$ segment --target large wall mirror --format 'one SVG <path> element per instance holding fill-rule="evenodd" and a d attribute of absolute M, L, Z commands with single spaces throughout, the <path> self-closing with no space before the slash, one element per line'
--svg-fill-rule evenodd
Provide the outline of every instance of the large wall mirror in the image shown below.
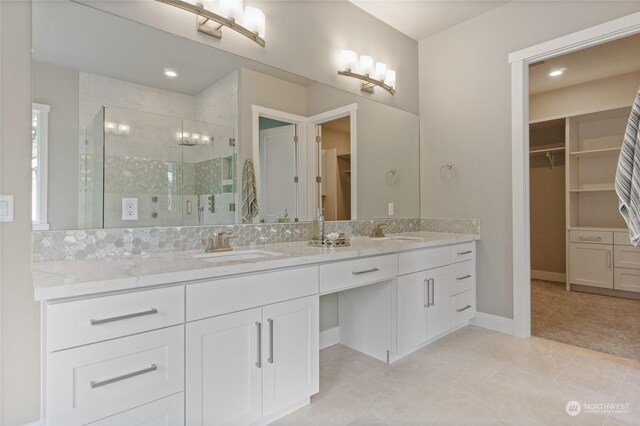
<path fill-rule="evenodd" d="M 311 220 L 320 208 L 327 220 L 369 219 L 389 216 L 389 203 L 393 203 L 394 217 L 415 217 L 419 215 L 419 120 L 416 115 L 375 101 L 375 96 L 359 96 L 192 41 L 70 1 L 38 1 L 33 3 L 33 154 L 32 169 L 34 229 L 108 228 L 302 221 Z"/>

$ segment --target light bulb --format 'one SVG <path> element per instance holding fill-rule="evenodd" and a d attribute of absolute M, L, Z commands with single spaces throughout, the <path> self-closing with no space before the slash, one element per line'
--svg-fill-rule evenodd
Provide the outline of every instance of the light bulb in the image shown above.
<path fill-rule="evenodd" d="M 129 135 L 130 133 L 130 126 L 126 124 L 119 124 L 118 127 L 118 134 L 121 135 Z"/>
<path fill-rule="evenodd" d="M 192 134 L 191 137 L 191 141 L 198 143 L 200 140 L 200 135 L 198 134 Z"/>
<path fill-rule="evenodd" d="M 382 81 L 384 80 L 386 76 L 387 68 L 386 64 L 381 62 L 376 62 L 375 69 L 375 78 Z"/>
<path fill-rule="evenodd" d="M 340 55 L 340 65 L 342 70 L 353 70 L 357 67 L 358 58 L 357 53 L 351 50 L 341 50 Z"/>
<path fill-rule="evenodd" d="M 243 0 L 220 0 L 218 8 L 220 14 L 224 17 L 229 19 L 233 19 L 237 22 L 242 22 L 243 14 Z"/>
<path fill-rule="evenodd" d="M 117 129 L 117 123 L 111 122 L 105 122 L 105 132 L 108 133 L 115 133 Z"/>
<path fill-rule="evenodd" d="M 396 82 L 396 74 L 395 70 L 387 70 L 386 72 L 386 76 L 384 80 L 385 84 L 392 87 L 393 88 L 395 88 Z"/>
<path fill-rule="evenodd" d="M 360 73 L 366 75 L 373 75 L 374 69 L 374 61 L 372 57 L 363 55 L 364 56 L 360 56 Z"/>
<path fill-rule="evenodd" d="M 263 12 L 259 9 L 254 7 L 247 7 L 244 12 L 244 18 L 243 25 L 252 32 L 257 33 L 259 37 L 264 38 L 265 36 L 265 30 L 266 26 L 265 21 L 265 16 Z"/>

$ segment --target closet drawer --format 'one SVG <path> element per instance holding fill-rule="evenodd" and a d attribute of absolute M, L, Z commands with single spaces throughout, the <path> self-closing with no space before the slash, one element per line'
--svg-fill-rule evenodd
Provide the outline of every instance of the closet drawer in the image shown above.
<path fill-rule="evenodd" d="M 570 238 L 570 242 L 584 243 L 603 244 L 613 244 L 613 232 L 607 231 L 574 230 L 569 231 Z"/>
<path fill-rule="evenodd" d="M 450 253 L 450 259 L 451 263 L 461 262 L 474 259 L 476 247 L 476 241 L 462 244 L 457 244 L 449 247 Z"/>
<path fill-rule="evenodd" d="M 614 246 L 614 266 L 618 268 L 623 268 L 640 269 L 640 247 L 628 246 Z"/>
<path fill-rule="evenodd" d="M 187 309 L 187 320 L 192 321 L 283 301 L 318 294 L 318 267 L 303 268 L 256 274 L 192 284 L 188 284 L 186 289 Z"/>
<path fill-rule="evenodd" d="M 400 253 L 398 257 L 398 265 L 399 275 L 403 275 L 443 266 L 449 264 L 450 260 L 449 247 L 434 247 L 432 248 L 422 249 Z"/>
<path fill-rule="evenodd" d="M 466 261 L 451 265 L 451 271 L 450 282 L 448 286 L 448 295 L 451 296 L 473 289 L 475 285 L 475 261 Z"/>
<path fill-rule="evenodd" d="M 447 313 L 449 327 L 450 329 L 465 325 L 475 316 L 476 308 L 475 291 L 470 290 L 450 297 L 449 298 Z"/>
<path fill-rule="evenodd" d="M 635 269 L 615 268 L 614 273 L 614 289 L 619 290 L 635 292 L 640 292 L 640 270 Z"/>
<path fill-rule="evenodd" d="M 183 392 L 155 401 L 89 424 L 88 426 L 121 426 L 125 425 L 130 426 L 180 426 L 184 425 L 184 393 Z"/>
<path fill-rule="evenodd" d="M 80 300 L 69 302 L 46 304 L 47 327 L 46 331 L 48 352 L 124 336 L 178 324 L 184 323 L 184 285 L 176 286 Z"/>
<path fill-rule="evenodd" d="M 46 408 L 47 425 L 83 425 L 136 407 L 182 391 L 184 386 L 184 326 L 180 325 L 164 329 L 52 353 L 47 355 L 46 376 L 47 401 Z"/>
<path fill-rule="evenodd" d="M 630 239 L 629 232 L 627 231 L 625 232 L 614 232 L 614 244 L 617 245 L 623 245 L 632 246 Z"/>
<path fill-rule="evenodd" d="M 320 267 L 320 293 L 326 293 L 333 292 L 366 284 L 382 281 L 387 279 L 394 278 L 398 275 L 398 255 L 394 254 L 352 260 L 322 265 Z"/>

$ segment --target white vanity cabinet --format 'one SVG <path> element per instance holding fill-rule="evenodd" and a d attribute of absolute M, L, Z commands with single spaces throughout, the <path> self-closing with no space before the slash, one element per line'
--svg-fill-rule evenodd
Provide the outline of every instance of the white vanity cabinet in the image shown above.
<path fill-rule="evenodd" d="M 438 247 L 399 253 L 399 263 L 401 275 L 397 278 L 397 355 L 401 357 L 457 328 L 467 324 L 469 320 L 475 316 L 475 242 L 442 247 Z"/>
<path fill-rule="evenodd" d="M 319 316 L 319 299 L 316 295 L 197 321 L 187 324 L 186 355 L 186 425 L 199 425 L 255 424 L 306 399 L 319 391 L 319 355 L 318 338 Z"/>

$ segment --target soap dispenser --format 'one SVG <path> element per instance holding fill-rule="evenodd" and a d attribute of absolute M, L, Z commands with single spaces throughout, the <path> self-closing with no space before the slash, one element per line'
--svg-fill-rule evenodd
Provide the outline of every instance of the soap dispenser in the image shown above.
<path fill-rule="evenodd" d="M 321 241 L 324 240 L 324 224 L 325 226 L 324 219 L 321 209 L 318 209 L 317 224 L 317 239 Z"/>

